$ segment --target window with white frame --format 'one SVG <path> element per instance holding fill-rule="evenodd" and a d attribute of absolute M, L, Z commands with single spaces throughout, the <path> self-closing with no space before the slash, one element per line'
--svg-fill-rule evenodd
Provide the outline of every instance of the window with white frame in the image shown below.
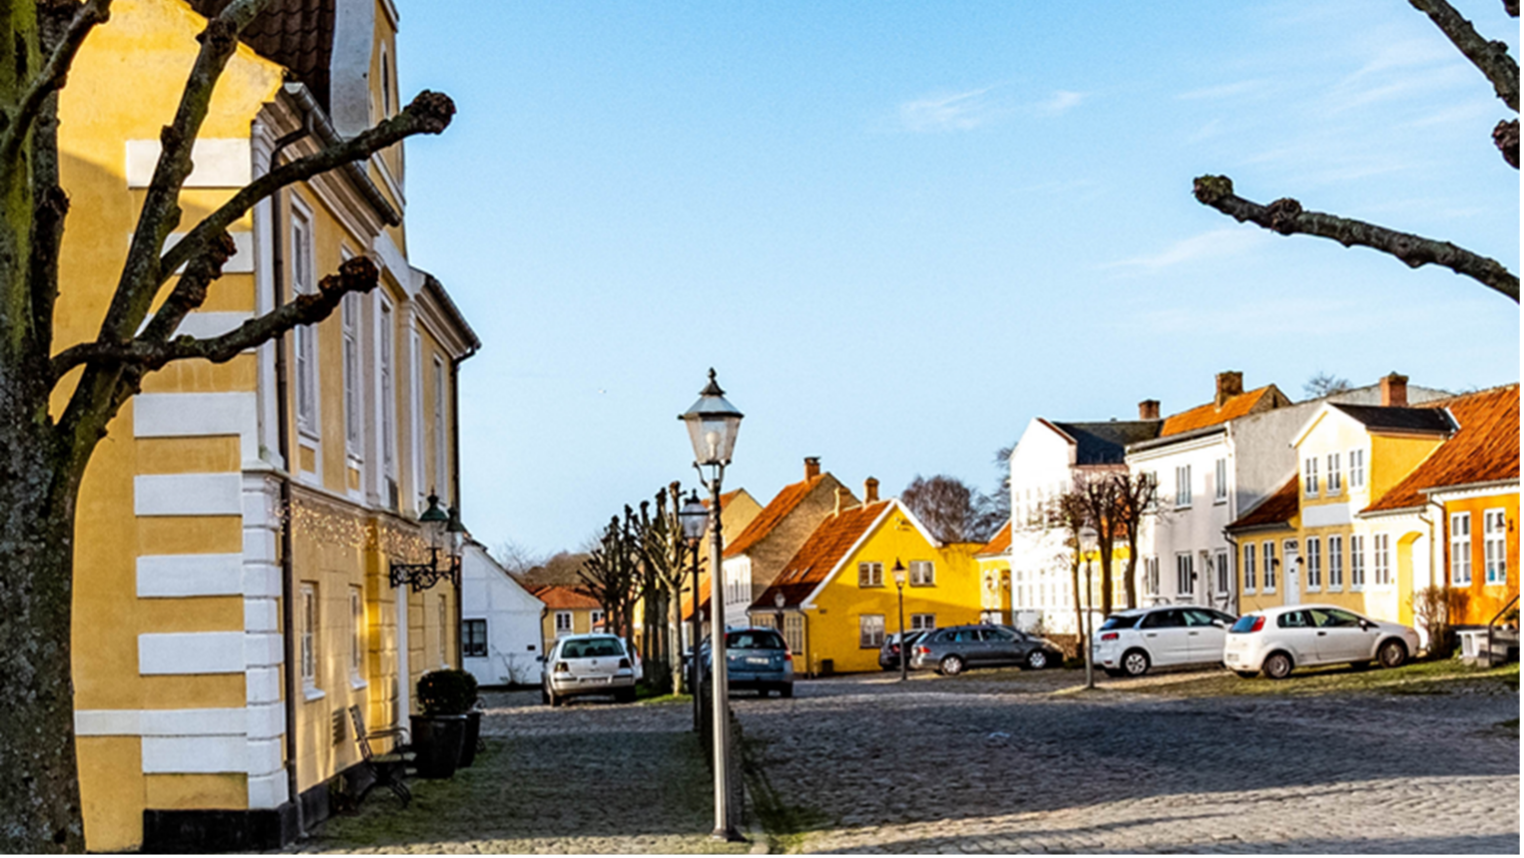
<path fill-rule="evenodd" d="M 573 627 L 573 613 L 570 611 L 557 611 L 554 616 L 554 629 L 557 636 L 558 637 L 572 633 Z"/>
<path fill-rule="evenodd" d="M 1472 572 L 1470 512 L 1463 512 L 1450 515 L 1450 559 L 1452 584 L 1458 586 L 1470 585 L 1472 581 Z"/>
<path fill-rule="evenodd" d="M 1263 592 L 1272 593 L 1276 592 L 1278 573 L 1274 541 L 1267 541 L 1262 543 L 1263 577 Z"/>
<path fill-rule="evenodd" d="M 350 587 L 351 646 L 350 661 L 351 681 L 358 682 L 363 681 L 365 674 L 364 664 L 366 627 L 365 622 L 365 613 L 362 588 Z"/>
<path fill-rule="evenodd" d="M 446 406 L 446 374 L 443 360 L 436 355 L 433 360 L 433 428 L 435 444 L 434 483 L 439 493 L 447 495 L 451 492 L 447 459 Z"/>
<path fill-rule="evenodd" d="M 1316 457 L 1306 457 L 1304 461 L 1303 469 L 1304 489 L 1304 494 L 1309 497 L 1316 496 L 1319 490 L 1318 461 Z"/>
<path fill-rule="evenodd" d="M 299 652 L 301 677 L 304 689 L 311 691 L 317 688 L 316 635 L 318 624 L 317 584 L 303 583 L 300 587 L 300 635 Z"/>
<path fill-rule="evenodd" d="M 487 619 L 464 619 L 462 625 L 462 653 L 464 657 L 488 657 L 487 628 Z"/>
<path fill-rule="evenodd" d="M 1504 509 L 1492 509 L 1484 511 L 1484 538 L 1485 580 L 1488 585 L 1499 585 L 1507 583 L 1506 536 L 1507 523 Z"/>
<path fill-rule="evenodd" d="M 1350 590 L 1355 591 L 1363 590 L 1365 583 L 1365 554 L 1364 535 L 1350 535 L 1349 544 Z"/>
<path fill-rule="evenodd" d="M 860 616 L 860 648 L 879 649 L 884 643 L 885 624 L 883 615 L 875 615 L 865 614 Z"/>
<path fill-rule="evenodd" d="M 803 637 L 804 622 L 803 617 L 797 613 L 790 613 L 785 615 L 784 627 L 783 631 L 788 648 L 791 653 L 801 653 L 803 649 Z"/>
<path fill-rule="evenodd" d="M 1337 453 L 1330 453 L 1327 457 L 1327 491 L 1329 495 L 1335 495 L 1342 491 L 1341 455 Z"/>
<path fill-rule="evenodd" d="M 447 619 L 447 607 L 445 595 L 440 595 L 437 600 L 438 627 L 437 652 L 438 664 L 443 667 L 447 662 L 447 633 L 449 626 Z"/>
<path fill-rule="evenodd" d="M 1194 581 L 1195 577 L 1193 555 L 1187 551 L 1176 554 L 1177 578 L 1177 594 L 1186 595 L 1194 593 Z"/>
<path fill-rule="evenodd" d="M 1157 510 L 1158 506 L 1158 493 L 1159 481 L 1157 472 L 1151 471 L 1146 471 L 1142 473 L 1142 477 L 1147 487 L 1146 494 L 1146 511 L 1153 512 Z"/>
<path fill-rule="evenodd" d="M 425 508 L 427 489 L 424 472 L 425 460 L 423 412 L 424 402 L 422 395 L 423 373 L 422 343 L 420 332 L 416 328 L 410 331 L 410 382 L 409 386 L 410 430 L 410 469 L 413 479 L 416 508 L 420 513 Z"/>
<path fill-rule="evenodd" d="M 394 316 L 392 306 L 384 297 L 380 301 L 377 359 L 381 410 L 381 433 L 382 458 L 385 476 L 396 478 L 396 448 L 397 444 L 394 353 L 395 335 Z"/>
<path fill-rule="evenodd" d="M 909 584 L 913 586 L 931 586 L 935 584 L 935 573 L 933 561 L 917 560 L 909 563 L 908 576 Z"/>
<path fill-rule="evenodd" d="M 1192 501 L 1191 466 L 1186 465 L 1176 467 L 1176 490 L 1175 503 L 1176 507 L 1189 507 Z"/>
<path fill-rule="evenodd" d="M 1156 557 L 1148 557 L 1145 561 L 1145 571 L 1147 592 L 1154 597 L 1160 595 L 1160 582 L 1159 559 Z"/>
<path fill-rule="evenodd" d="M 1321 541 L 1320 537 L 1310 536 L 1305 539 L 1305 548 L 1306 586 L 1309 591 L 1321 590 L 1322 586 L 1322 564 Z"/>
<path fill-rule="evenodd" d="M 1218 593 L 1227 593 L 1231 591 L 1231 573 L 1229 557 L 1227 551 L 1218 551 L 1215 558 L 1216 588 Z"/>
<path fill-rule="evenodd" d="M 296 368 L 296 415 L 299 429 L 315 437 L 319 431 L 318 407 L 317 330 L 316 325 L 301 325 L 294 329 L 294 353 Z M 295 295 L 309 295 L 315 290 L 315 271 L 313 261 L 313 231 L 310 216 L 300 207 L 293 205 L 291 209 L 291 282 Z"/>
<path fill-rule="evenodd" d="M 860 562 L 858 566 L 859 578 L 859 587 L 883 587 L 883 564 L 879 562 Z"/>
<path fill-rule="evenodd" d="M 1372 575 L 1374 585 L 1385 586 L 1391 584 L 1390 548 L 1390 535 L 1386 533 L 1380 533 L 1372 535 Z"/>
<path fill-rule="evenodd" d="M 928 631 L 936 628 L 935 618 L 935 614 L 927 613 L 911 614 L 909 628 L 913 631 Z"/>
<path fill-rule="evenodd" d="M 1228 470 L 1226 458 L 1218 458 L 1214 464 L 1214 502 L 1219 503 L 1226 502 L 1228 495 Z"/>
<path fill-rule="evenodd" d="M 1342 590 L 1344 583 L 1344 566 L 1343 537 L 1339 535 L 1330 535 L 1327 540 L 1328 544 L 1328 586 L 1330 590 Z"/>
<path fill-rule="evenodd" d="M 1365 484 L 1365 451 L 1361 449 L 1353 449 L 1348 452 L 1349 462 L 1349 484 L 1351 489 L 1362 488 Z"/>
<path fill-rule="evenodd" d="M 1245 593 L 1253 593 L 1257 588 L 1256 547 L 1253 543 L 1243 545 L 1243 558 L 1242 562 L 1243 572 L 1243 587 Z"/>
<path fill-rule="evenodd" d="M 351 292 L 344 295 L 341 306 L 341 321 L 343 340 L 343 395 L 345 411 L 345 430 L 346 452 L 350 458 L 360 458 L 362 446 L 361 432 L 363 424 L 361 386 L 359 363 L 360 294 Z"/>
<path fill-rule="evenodd" d="M 604 621 L 605 613 L 602 609 L 594 609 L 589 611 L 589 630 L 591 631 L 597 628 Z"/>

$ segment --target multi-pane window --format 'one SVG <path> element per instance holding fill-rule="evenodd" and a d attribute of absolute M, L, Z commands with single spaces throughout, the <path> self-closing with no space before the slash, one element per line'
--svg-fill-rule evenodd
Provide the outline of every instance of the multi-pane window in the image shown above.
<path fill-rule="evenodd" d="M 483 619 L 468 619 L 463 621 L 462 628 L 462 652 L 464 657 L 484 657 L 488 656 L 487 637 L 487 621 Z"/>
<path fill-rule="evenodd" d="M 1379 533 L 1372 536 L 1372 566 L 1373 584 L 1381 586 L 1389 585 L 1391 581 L 1390 553 L 1389 534 Z"/>
<path fill-rule="evenodd" d="M 365 648 L 365 615 L 362 589 L 358 587 L 350 587 L 351 650 L 350 655 L 350 666 L 351 678 L 356 681 L 362 680 L 365 675 L 364 664 Z"/>
<path fill-rule="evenodd" d="M 590 631 L 598 628 L 603 622 L 605 614 L 603 610 L 599 609 L 594 609 L 589 612 L 589 627 Z"/>
<path fill-rule="evenodd" d="M 791 653 L 802 653 L 804 649 L 803 642 L 803 617 L 796 613 L 785 614 L 784 627 L 783 631 L 786 643 Z"/>
<path fill-rule="evenodd" d="M 1274 543 L 1266 540 L 1262 545 L 1263 574 L 1264 592 L 1269 593 L 1275 592 L 1277 584 L 1277 563 Z"/>
<path fill-rule="evenodd" d="M 1216 590 L 1220 593 L 1228 593 L 1231 589 L 1231 581 L 1229 556 L 1226 551 L 1219 551 L 1216 555 L 1215 562 L 1216 570 Z"/>
<path fill-rule="evenodd" d="M 433 385 L 434 389 L 433 406 L 433 428 L 435 444 L 434 485 L 443 493 L 449 493 L 447 454 L 447 437 L 445 429 L 446 401 L 446 393 L 445 370 L 443 361 L 436 356 L 433 363 Z"/>
<path fill-rule="evenodd" d="M 914 586 L 932 586 L 935 582 L 934 562 L 921 560 L 910 562 L 908 573 L 909 583 Z"/>
<path fill-rule="evenodd" d="M 1362 488 L 1365 484 L 1365 451 L 1361 449 L 1353 449 L 1348 452 L 1349 460 L 1349 484 L 1351 489 Z"/>
<path fill-rule="evenodd" d="M 921 630 L 932 630 L 936 628 L 935 615 L 929 613 L 911 614 L 909 627 L 912 631 Z"/>
<path fill-rule="evenodd" d="M 873 615 L 865 614 L 860 616 L 860 648 L 878 649 L 883 645 L 885 627 L 883 615 Z"/>
<path fill-rule="evenodd" d="M 1505 512 L 1502 508 L 1484 511 L 1484 530 L 1485 578 L 1487 585 L 1505 584 L 1507 580 L 1506 541 L 1506 523 Z"/>
<path fill-rule="evenodd" d="M 1304 495 L 1309 496 L 1317 496 L 1319 489 L 1318 462 L 1317 457 L 1309 457 L 1304 460 L 1303 472 L 1304 486 Z"/>
<path fill-rule="evenodd" d="M 1146 584 L 1147 590 L 1150 595 L 1157 596 L 1160 594 L 1160 576 L 1159 561 L 1157 557 L 1150 557 L 1145 560 L 1146 566 Z"/>
<path fill-rule="evenodd" d="M 1365 583 L 1365 566 L 1364 535 L 1350 535 L 1350 547 L 1349 562 L 1350 568 L 1350 590 L 1363 590 Z"/>
<path fill-rule="evenodd" d="M 1311 536 L 1305 539 L 1306 561 L 1306 582 L 1308 590 L 1319 590 L 1322 586 L 1322 564 L 1321 541 L 1319 537 Z"/>
<path fill-rule="evenodd" d="M 437 598 L 438 629 L 439 627 L 437 646 L 438 663 L 442 666 L 446 666 L 447 654 L 447 611 L 446 598 L 442 595 Z"/>
<path fill-rule="evenodd" d="M 1146 471 L 1142 473 L 1143 480 L 1147 485 L 1146 496 L 1146 507 L 1149 512 L 1153 512 L 1157 509 L 1158 499 L 1158 491 L 1159 481 L 1157 473 L 1153 471 Z"/>
<path fill-rule="evenodd" d="M 558 637 L 572 633 L 573 627 L 573 613 L 570 611 L 557 611 L 554 616 L 554 626 L 555 632 Z"/>
<path fill-rule="evenodd" d="M 1337 453 L 1330 453 L 1327 457 L 1327 490 L 1330 495 L 1338 494 L 1342 489 L 1341 455 Z"/>
<path fill-rule="evenodd" d="M 1344 568 L 1343 537 L 1339 535 L 1329 535 L 1328 540 L 1328 584 L 1330 590 L 1339 590 L 1343 588 L 1344 582 Z"/>
<path fill-rule="evenodd" d="M 1453 585 L 1461 586 L 1470 584 L 1472 580 L 1472 573 L 1470 512 L 1455 513 L 1450 516 L 1450 560 Z"/>
<path fill-rule="evenodd" d="M 314 436 L 319 430 L 317 411 L 318 395 L 317 350 L 316 346 L 317 328 L 313 325 L 305 325 L 294 328 L 294 346 L 296 369 L 296 411 L 298 427 Z M 315 277 L 313 263 L 312 225 L 309 215 L 293 206 L 291 213 L 291 241 L 292 287 L 296 295 L 307 295 L 314 291 Z"/>
<path fill-rule="evenodd" d="M 1227 459 L 1220 458 L 1215 461 L 1214 472 L 1214 502 L 1225 502 L 1228 496 L 1227 475 Z"/>
<path fill-rule="evenodd" d="M 302 683 L 305 689 L 312 690 L 316 688 L 317 681 L 316 634 L 318 619 L 317 593 L 315 584 L 302 584 L 300 590 L 300 632 L 299 653 Z"/>
<path fill-rule="evenodd" d="M 1193 557 L 1188 551 L 1176 554 L 1177 576 L 1177 593 L 1183 595 L 1192 594 L 1194 590 L 1194 568 Z"/>
<path fill-rule="evenodd" d="M 1256 546 L 1251 543 L 1243 545 L 1243 582 L 1244 592 L 1253 593 L 1257 589 Z"/>
<path fill-rule="evenodd" d="M 860 587 L 883 587 L 883 564 L 879 562 L 859 562 L 858 567 Z"/>
<path fill-rule="evenodd" d="M 348 293 L 343 296 L 341 307 L 341 317 L 343 340 L 343 398 L 345 410 L 345 428 L 346 450 L 350 457 L 359 458 L 361 449 L 361 429 L 363 425 L 362 402 L 360 391 L 359 349 L 360 299 L 359 293 Z"/>
<path fill-rule="evenodd" d="M 1190 465 L 1176 466 L 1176 491 L 1175 506 L 1180 507 L 1190 506 L 1192 499 L 1191 470 Z"/>
<path fill-rule="evenodd" d="M 378 376 L 380 388 L 381 418 L 381 444 L 385 475 L 395 477 L 396 421 L 394 351 L 394 340 L 395 334 L 392 306 L 383 298 L 380 303 L 378 341 Z"/>

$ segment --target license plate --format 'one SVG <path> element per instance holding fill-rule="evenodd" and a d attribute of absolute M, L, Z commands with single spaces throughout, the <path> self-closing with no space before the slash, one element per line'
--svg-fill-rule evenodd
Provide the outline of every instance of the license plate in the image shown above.
<path fill-rule="evenodd" d="M 771 663 L 770 659 L 763 657 L 747 657 L 745 660 L 746 663 L 752 665 L 767 665 Z"/>

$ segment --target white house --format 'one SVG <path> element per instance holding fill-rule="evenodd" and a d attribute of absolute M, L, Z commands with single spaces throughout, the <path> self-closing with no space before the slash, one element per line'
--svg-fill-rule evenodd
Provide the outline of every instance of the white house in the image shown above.
<path fill-rule="evenodd" d="M 464 667 L 484 686 L 535 684 L 539 682 L 544 603 L 525 589 L 477 543 L 469 542 L 462 555 L 462 619 L 461 642 Z"/>

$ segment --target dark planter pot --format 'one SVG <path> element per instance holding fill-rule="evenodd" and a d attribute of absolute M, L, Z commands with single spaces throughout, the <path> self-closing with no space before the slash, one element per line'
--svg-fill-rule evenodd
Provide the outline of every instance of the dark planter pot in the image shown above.
<path fill-rule="evenodd" d="M 453 775 L 460 762 L 467 726 L 467 715 L 411 715 L 411 732 L 417 772 L 420 778 L 448 778 Z"/>
<path fill-rule="evenodd" d="M 473 710 L 466 715 L 467 719 L 459 765 L 460 769 L 472 766 L 478 747 L 482 714 L 481 710 Z"/>

